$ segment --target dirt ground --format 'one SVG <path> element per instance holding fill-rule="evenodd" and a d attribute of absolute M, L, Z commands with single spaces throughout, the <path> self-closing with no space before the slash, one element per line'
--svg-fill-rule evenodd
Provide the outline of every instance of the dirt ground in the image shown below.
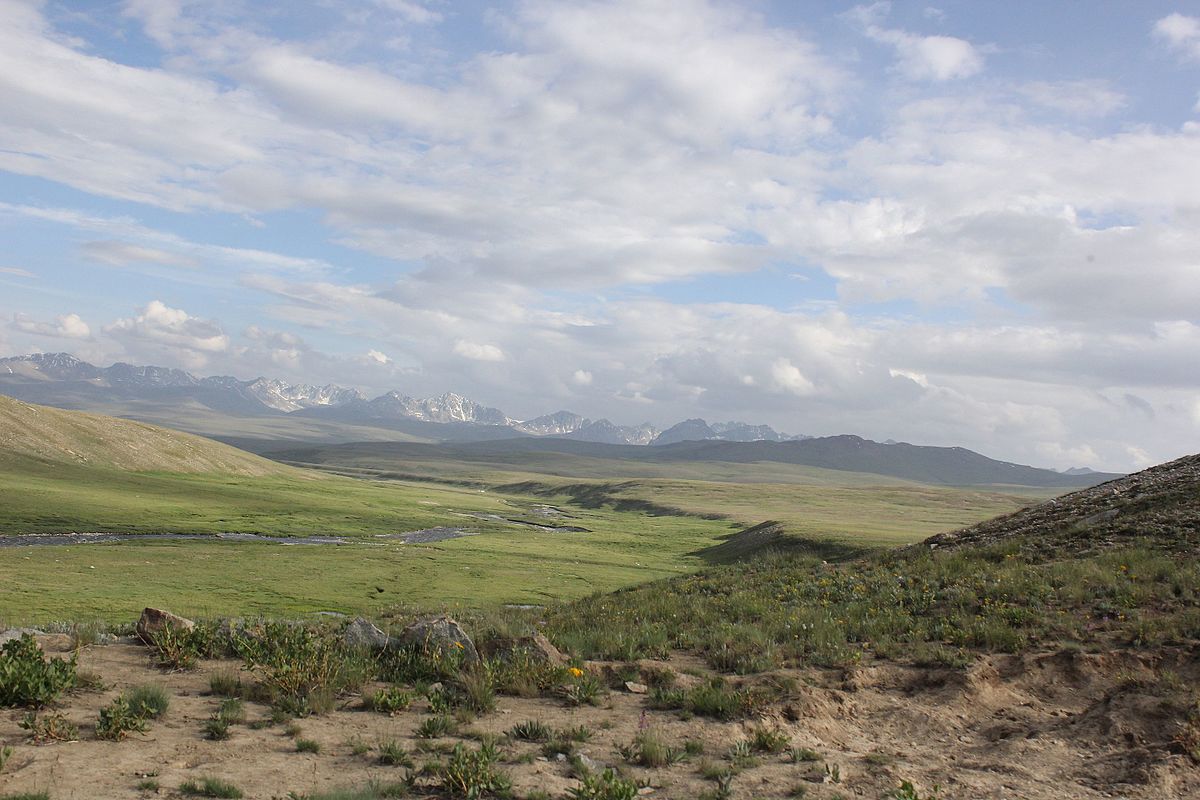
<path fill-rule="evenodd" d="M 757 719 L 725 723 L 647 709 L 645 695 L 614 691 L 599 707 L 568 708 L 555 699 L 499 698 L 498 709 L 463 728 L 501 734 L 523 720 L 540 720 L 556 728 L 586 724 L 595 734 L 580 750 L 601 765 L 620 766 L 648 786 L 643 795 L 686 800 L 716 788 L 698 772 L 702 759 L 721 764 L 732 745 L 760 723 L 779 727 L 794 747 L 815 750 L 822 760 L 795 764 L 784 754 L 764 754 L 732 780 L 732 799 L 801 797 L 815 798 L 890 797 L 903 779 L 915 783 L 924 799 L 936 784 L 942 799 L 1200 798 L 1200 768 L 1170 747 L 1182 721 L 1178 698 L 1195 689 L 1200 679 L 1200 649 L 1192 647 L 1136 653 L 1089 654 L 1065 652 L 983 658 L 966 671 L 915 668 L 886 663 L 847 670 L 788 671 L 797 687 Z M 341 710 L 299 721 L 302 737 L 320 742 L 320 754 L 299 753 L 282 723 L 255 730 L 249 724 L 270 717 L 268 707 L 248 702 L 246 724 L 234 726 L 228 741 L 208 741 L 201 730 L 220 702 L 207 691 L 211 672 L 239 667 L 238 662 L 206 661 L 196 671 L 168 673 L 152 667 L 147 649 L 128 643 L 85 647 L 79 653 L 79 668 L 100 675 L 108 688 L 66 696 L 57 709 L 79 727 L 81 742 L 34 745 L 19 726 L 24 710 L 0 709 L 0 742 L 14 751 L 0 778 L 0 795 L 47 790 L 52 800 L 175 797 L 182 782 L 210 775 L 235 784 L 250 798 L 274 798 L 399 780 L 405 770 L 377 764 L 375 746 L 382 740 L 398 739 L 420 765 L 427 757 L 413 731 L 429 713 L 423 699 L 395 717 L 360 709 L 358 698 L 347 698 Z M 95 739 L 97 713 L 123 690 L 147 683 L 162 684 L 173 697 L 167 715 L 121 743 Z M 536 789 L 560 799 L 575 785 L 568 763 L 542 758 L 537 743 L 513 742 L 505 745 L 504 764 L 519 798 Z M 680 750 L 687 739 L 703 741 L 705 754 L 657 770 L 628 766 L 618 750 L 647 726 Z M 43 646 L 49 652 L 69 650 L 66 637 L 44 637 Z M 161 786 L 156 792 L 135 788 L 149 775 Z M 354 755 L 354 741 L 371 746 L 369 753 Z M 699 666 L 682 658 L 672 663 L 676 669 Z"/>

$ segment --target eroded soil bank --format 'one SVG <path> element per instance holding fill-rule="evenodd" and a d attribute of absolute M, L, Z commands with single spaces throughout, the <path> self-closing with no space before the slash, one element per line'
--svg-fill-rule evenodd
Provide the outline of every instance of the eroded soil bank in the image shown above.
<path fill-rule="evenodd" d="M 1200 769 L 1173 743 L 1200 674 L 1200 655 L 1195 647 L 1101 654 L 1062 652 L 982 658 L 967 670 L 931 669 L 884 664 L 844 670 L 787 670 L 756 678 L 789 687 L 752 719 L 724 722 L 648 708 L 648 696 L 616 689 L 595 706 L 569 708 L 557 699 L 500 697 L 498 709 L 462 726 L 458 736 L 421 740 L 415 732 L 431 711 L 420 696 L 409 709 L 391 716 L 362 709 L 358 696 L 345 698 L 335 712 L 298 721 L 299 733 L 285 722 L 269 724 L 270 708 L 247 701 L 245 723 L 233 726 L 228 741 L 208 741 L 202 729 L 221 701 L 208 692 L 212 673 L 240 669 L 237 661 L 205 661 L 193 672 L 164 672 L 151 665 L 148 649 L 132 643 L 87 646 L 78 651 L 79 669 L 99 675 L 106 688 L 67 696 L 56 709 L 78 727 L 82 741 L 36 745 L 19 726 L 24 710 L 0 710 L 0 742 L 14 750 L 0 778 L 0 793 L 46 791 L 57 800 L 175 796 L 183 782 L 211 775 L 235 785 L 249 798 L 275 798 L 400 780 L 404 768 L 379 764 L 379 744 L 394 740 L 412 754 L 418 766 L 463 739 L 473 748 L 481 734 L 505 734 L 521 721 L 539 720 L 556 729 L 584 726 L 593 734 L 579 749 L 595 764 L 619 767 L 650 788 L 649 797 L 698 798 L 718 785 L 704 774 L 731 765 L 730 750 L 760 727 L 780 731 L 794 751 L 808 754 L 758 752 L 742 765 L 729 785 L 731 798 L 891 797 L 902 781 L 913 781 L 924 797 L 936 784 L 941 798 L 1058 800 L 1062 798 L 1195 798 L 1200 796 Z M 99 710 L 128 688 L 149 683 L 163 685 L 171 696 L 171 708 L 144 733 L 121 742 L 98 741 L 94 733 Z M 564 797 L 577 784 L 568 762 L 545 757 L 537 743 L 509 740 L 502 744 L 504 769 L 512 778 L 516 796 Z M 646 729 L 682 753 L 686 740 L 702 745 L 704 751 L 660 769 L 630 765 L 621 750 Z M 701 680 L 702 664 L 682 656 L 666 664 L 686 680 Z M 68 652 L 68 636 L 40 637 L 47 652 Z M 296 737 L 318 742 L 319 753 L 298 753 Z"/>

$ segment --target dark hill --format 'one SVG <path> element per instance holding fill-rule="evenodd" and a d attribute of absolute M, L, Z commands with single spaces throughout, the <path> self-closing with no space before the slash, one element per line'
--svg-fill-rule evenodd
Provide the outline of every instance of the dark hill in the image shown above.
<path fill-rule="evenodd" d="M 1077 553 L 1131 544 L 1142 544 L 1170 550 L 1200 553 L 1200 454 L 1188 456 L 1067 495 L 964 529 L 931 537 L 924 544 L 933 547 L 955 547 L 992 544 L 1013 537 L 1022 537 L 1023 545 L 1039 550 Z"/>
<path fill-rule="evenodd" d="M 1109 474 L 1067 475 L 1048 470 L 994 460 L 964 448 L 929 447 L 906 444 L 884 444 L 849 435 L 781 442 L 690 441 L 652 447 L 601 444 L 550 437 L 435 445 L 399 443 L 363 443 L 310 448 L 288 451 L 281 447 L 268 453 L 281 460 L 331 464 L 345 463 L 348 456 L 392 459 L 451 458 L 457 460 L 521 465 L 531 453 L 548 453 L 658 463 L 685 462 L 715 462 L 738 463 L 775 462 L 829 469 L 886 475 L 928 484 L 972 486 L 1007 485 L 1068 488 L 1090 485 L 1119 476 Z"/>

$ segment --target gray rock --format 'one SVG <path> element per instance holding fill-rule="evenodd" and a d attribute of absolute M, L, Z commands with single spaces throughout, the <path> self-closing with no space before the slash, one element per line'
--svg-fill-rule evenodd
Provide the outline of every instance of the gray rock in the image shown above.
<path fill-rule="evenodd" d="M 347 624 L 342 633 L 343 642 L 349 647 L 360 648 L 377 651 L 389 648 L 394 642 L 393 638 L 369 621 L 361 617 L 357 617 Z"/>
<path fill-rule="evenodd" d="M 402 644 L 416 647 L 431 651 L 440 651 L 444 653 L 461 652 L 464 664 L 471 664 L 479 662 L 479 654 L 473 642 L 458 622 L 447 616 L 439 616 L 420 620 L 406 627 L 400 638 Z"/>
<path fill-rule="evenodd" d="M 25 634 L 29 634 L 37 636 L 44 635 L 44 632 L 36 629 L 28 628 L 16 628 L 0 631 L 0 646 L 12 640 L 20 639 Z"/>
<path fill-rule="evenodd" d="M 641 695 L 647 694 L 649 690 L 648 685 L 632 681 L 626 681 L 624 685 L 628 692 Z"/>
<path fill-rule="evenodd" d="M 511 637 L 499 637 L 491 640 L 481 647 L 483 654 L 489 658 L 507 661 L 519 655 L 523 655 L 536 663 L 562 666 L 567 664 L 568 660 L 542 633 L 535 633 L 531 636 Z"/>
<path fill-rule="evenodd" d="M 190 620 L 160 609 L 146 607 L 136 625 L 136 632 L 140 639 L 147 644 L 151 643 L 154 635 L 169 625 L 178 630 L 192 630 L 196 624 Z"/>

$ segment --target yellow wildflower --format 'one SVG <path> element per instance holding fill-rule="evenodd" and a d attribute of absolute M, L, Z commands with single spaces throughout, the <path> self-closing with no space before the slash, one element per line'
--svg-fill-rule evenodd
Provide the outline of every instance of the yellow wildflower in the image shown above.
<path fill-rule="evenodd" d="M 568 671 L 573 677 L 578 678 L 583 677 L 583 670 L 576 667 L 571 667 Z"/>

